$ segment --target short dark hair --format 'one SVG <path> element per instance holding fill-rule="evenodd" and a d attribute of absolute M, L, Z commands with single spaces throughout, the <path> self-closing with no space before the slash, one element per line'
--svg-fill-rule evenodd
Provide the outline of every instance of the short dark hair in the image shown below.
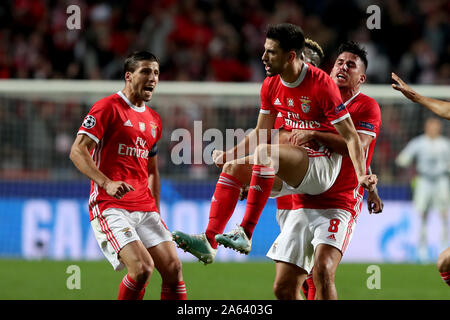
<path fill-rule="evenodd" d="M 281 49 L 287 52 L 292 50 L 296 52 L 296 53 L 299 58 L 303 49 L 305 44 L 305 40 L 304 36 L 303 31 L 300 27 L 292 24 L 286 23 L 281 23 L 283 24 L 269 25 L 266 34 L 266 38 L 272 39 L 278 41 Z"/>
<path fill-rule="evenodd" d="M 348 41 L 342 44 L 341 44 L 338 50 L 338 55 L 342 54 L 344 52 L 349 52 L 356 55 L 361 59 L 365 66 L 366 71 L 367 70 L 368 64 L 367 56 L 367 52 L 364 47 L 362 47 L 359 43 L 352 41 Z"/>
<path fill-rule="evenodd" d="M 124 63 L 124 74 L 127 72 L 133 72 L 136 70 L 137 66 L 140 61 L 154 61 L 158 63 L 159 66 L 160 62 L 158 58 L 153 54 L 147 51 L 136 51 L 127 56 Z"/>

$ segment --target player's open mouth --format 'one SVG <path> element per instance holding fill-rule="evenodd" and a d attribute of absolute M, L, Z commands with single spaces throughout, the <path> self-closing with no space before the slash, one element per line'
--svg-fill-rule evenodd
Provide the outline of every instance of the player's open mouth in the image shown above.
<path fill-rule="evenodd" d="M 338 73 L 336 76 L 336 78 L 340 79 L 345 80 L 346 78 L 342 73 Z"/>
<path fill-rule="evenodd" d="M 146 93 L 150 93 L 153 92 L 154 88 L 154 87 L 149 86 L 145 86 L 144 89 L 144 90 Z"/>

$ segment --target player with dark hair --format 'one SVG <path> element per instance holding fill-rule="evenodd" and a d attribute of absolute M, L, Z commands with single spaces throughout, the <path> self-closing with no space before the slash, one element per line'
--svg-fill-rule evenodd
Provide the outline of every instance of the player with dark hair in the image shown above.
<path fill-rule="evenodd" d="M 326 73 L 303 62 L 299 54 L 304 46 L 303 32 L 299 27 L 289 24 L 269 26 L 266 37 L 265 50 L 262 59 L 266 67 L 267 77 L 261 89 L 261 109 L 256 128 L 236 147 L 226 152 L 214 151 L 213 158 L 216 164 L 220 165 L 225 162 L 212 199 L 208 226 L 204 235 L 188 235 L 178 231 L 173 232 L 174 239 L 180 247 L 188 251 L 206 263 L 212 263 L 215 257 L 218 238 L 232 214 L 236 205 L 242 185 L 250 182 L 246 213 L 242 223 L 233 233 L 232 240 L 237 240 L 238 245 L 234 249 L 247 254 L 251 248 L 251 235 L 274 185 L 274 190 L 291 189 L 292 193 L 304 193 L 319 194 L 324 192 L 332 186 L 339 172 L 342 160 L 342 156 L 329 150 L 324 146 L 314 149 L 288 145 L 259 144 L 255 151 L 250 149 L 250 141 L 256 137 L 261 137 L 261 131 L 270 141 L 270 131 L 273 127 L 278 113 L 282 113 L 285 129 L 302 128 L 336 133 L 336 129 L 344 137 L 360 183 L 366 188 L 373 189 L 376 183 L 376 175 L 365 175 L 364 158 L 358 135 L 343 103 L 336 85 Z M 226 162 L 237 157 L 238 151 L 243 149 L 248 154 L 253 154 L 245 158 L 246 162 L 242 165 L 242 159 Z M 262 158 L 256 156 L 263 153 L 270 157 Z"/>
<path fill-rule="evenodd" d="M 316 66 L 320 66 L 321 59 L 323 59 L 323 53 L 319 45 L 315 42 L 309 39 L 305 39 L 305 46 L 304 55 L 306 61 Z M 301 207 L 301 205 L 294 203 L 293 194 L 276 198 L 277 204 L 277 216 L 282 216 L 288 214 L 290 210 Z M 376 188 L 374 190 L 368 193 L 367 202 L 370 213 L 381 213 L 383 208 L 383 203 L 379 197 Z M 312 270 L 308 275 L 302 287 L 305 297 L 309 300 L 313 300 L 315 297 L 315 289 Z M 339 54 L 341 54 L 347 50 L 355 52 L 362 57 L 362 62 L 366 57 L 366 52 L 355 43 L 344 43 L 339 49 Z M 355 123 L 354 119 L 362 119 L 367 121 L 367 119 L 363 119 L 368 115 L 361 115 L 359 108 L 354 108 L 354 106 L 359 104 L 350 104 L 351 107 L 347 106 L 354 122 L 355 125 L 358 129 L 358 123 Z M 289 143 L 289 138 L 291 132 L 284 130 L 280 130 L 280 143 Z M 311 131 L 304 131 L 305 137 L 307 139 L 309 133 L 314 133 Z M 245 198 L 245 193 L 242 193 L 241 198 Z M 279 116 L 276 123 L 278 123 L 280 118 Z M 326 144 L 326 140 L 321 141 Z M 359 134 L 362 131 L 357 130 Z M 299 130 L 293 129 L 294 132 Z M 312 139 L 307 142 L 311 143 Z M 353 191 L 354 187 L 350 190 Z M 315 63 L 312 62 L 313 59 Z"/>
<path fill-rule="evenodd" d="M 159 61 L 153 54 L 143 51 L 131 54 L 125 61 L 124 66 L 125 88 L 120 91 L 96 102 L 92 107 L 82 123 L 71 149 L 70 158 L 78 169 L 91 180 L 91 190 L 89 200 L 89 209 L 91 225 L 99 245 L 105 256 L 116 271 L 127 267 L 127 273 L 119 286 L 118 299 L 142 301 L 147 283 L 156 267 L 162 278 L 161 299 L 186 299 L 186 290 L 182 274 L 182 265 L 177 255 L 176 248 L 171 240 L 171 235 L 159 214 L 160 196 L 160 180 L 158 168 L 157 141 L 161 138 L 162 126 L 160 115 L 145 105 L 152 97 L 159 80 Z"/>
<path fill-rule="evenodd" d="M 364 191 L 359 185 L 349 157 L 344 155 L 341 169 L 336 181 L 330 189 L 319 195 L 299 194 L 293 195 L 294 203 L 292 209 L 276 216 L 282 230 L 267 255 L 277 262 L 276 275 L 274 283 L 274 290 L 277 297 L 281 299 L 298 299 L 303 272 L 312 261 L 314 265 L 313 277 L 306 280 L 309 288 L 308 299 L 314 298 L 314 286 L 317 287 L 316 299 L 336 299 L 337 295 L 334 283 L 334 276 L 337 267 L 350 241 L 357 217 L 361 210 L 363 195 Z M 331 77 L 338 86 L 343 100 L 351 116 L 367 156 L 366 161 L 367 169 L 369 166 L 381 122 L 381 116 L 379 107 L 375 100 L 359 92 L 360 85 L 365 82 L 365 72 L 367 64 L 366 53 L 357 43 L 347 42 L 340 46 L 339 53 L 331 73 Z M 332 133 L 315 131 L 294 129 L 290 137 L 291 144 L 304 145 L 312 142 L 325 144 L 335 151 L 347 155 L 347 150 L 344 140 L 338 135 Z M 320 228 L 319 215 L 334 217 L 329 221 L 328 228 Z M 373 201 L 376 205 L 374 212 L 379 213 L 382 208 L 382 203 L 378 196 L 374 195 L 379 201 Z M 320 254 L 325 249 L 328 254 Z M 324 234 L 317 237 L 316 232 Z"/>

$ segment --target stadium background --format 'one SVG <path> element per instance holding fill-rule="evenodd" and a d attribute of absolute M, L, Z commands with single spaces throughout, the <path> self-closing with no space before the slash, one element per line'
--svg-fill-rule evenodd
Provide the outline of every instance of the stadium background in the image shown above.
<path fill-rule="evenodd" d="M 342 267 L 344 298 L 450 298 L 433 265 L 441 249 L 440 234 L 442 223 L 436 211 L 431 213 L 428 224 L 430 265 L 418 266 L 417 249 L 419 218 L 411 204 L 411 181 L 414 171 L 397 168 L 393 160 L 410 139 L 422 133 L 424 120 L 432 114 L 407 100 L 389 87 L 391 70 L 395 72 L 421 92 L 437 98 L 450 99 L 450 56 L 449 1 L 220 1 L 208 0 L 173 1 L 47 1 L 15 0 L 0 3 L 0 165 L 0 267 L 2 271 L 0 299 L 20 299 L 97 298 L 101 296 L 81 290 L 77 296 L 68 290 L 28 293 L 13 291 L 17 284 L 29 286 L 46 272 L 58 272 L 67 277 L 64 266 L 74 262 L 83 265 L 84 274 L 100 272 L 111 273 L 90 230 L 87 208 L 89 183 L 74 167 L 68 158 L 70 147 L 80 123 L 95 100 L 122 89 L 121 70 L 124 57 L 132 50 L 151 50 L 161 58 L 161 82 L 150 105 L 158 111 L 163 119 L 164 131 L 159 147 L 160 171 L 162 178 L 162 215 L 169 228 L 194 233 L 202 232 L 207 222 L 209 203 L 219 171 L 203 154 L 211 141 L 201 138 L 207 129 L 248 129 L 254 127 L 259 105 L 258 91 L 265 74 L 260 59 L 267 23 L 291 22 L 302 26 L 306 35 L 319 43 L 326 53 L 322 69 L 330 71 L 339 42 L 351 39 L 365 45 L 369 55 L 368 83 L 361 91 L 377 99 L 382 109 L 382 127 L 372 162 L 372 168 L 379 178 L 379 191 L 386 207 L 381 215 L 370 215 L 363 209 Z M 255 262 L 266 272 L 260 276 L 268 280 L 262 298 L 273 298 L 270 284 L 273 278 L 273 267 L 264 256 L 279 230 L 275 220 L 275 203 L 270 200 L 254 233 L 253 250 L 248 257 L 220 248 L 217 259 L 222 262 L 240 262 L 223 268 L 241 273 Z M 435 281 L 431 292 L 408 297 L 408 286 L 397 295 L 369 294 L 365 281 L 353 282 L 354 267 L 364 274 L 368 264 L 376 264 L 400 276 L 410 267 L 412 282 L 421 277 Z M 171 156 L 177 144 L 172 135 L 176 129 L 185 129 L 193 136 L 191 159 L 203 159 L 197 164 L 175 164 Z M 191 256 L 179 251 L 181 257 L 193 278 L 188 280 L 195 289 L 196 273 L 206 274 L 219 267 L 210 266 L 200 269 Z M 66 7 L 73 3 L 81 8 L 81 29 L 68 30 Z M 368 5 L 377 4 L 381 10 L 381 29 L 369 30 L 366 25 Z M 241 220 L 245 203 L 240 203 L 227 230 Z M 27 282 L 5 275 L 16 268 L 31 278 Z M 444 135 L 450 136 L 450 123 L 444 121 Z M 194 298 L 214 297 L 194 290 Z M 195 130 L 195 121 L 202 121 L 200 136 Z M 249 299 L 261 297 L 250 292 L 240 298 Z"/>

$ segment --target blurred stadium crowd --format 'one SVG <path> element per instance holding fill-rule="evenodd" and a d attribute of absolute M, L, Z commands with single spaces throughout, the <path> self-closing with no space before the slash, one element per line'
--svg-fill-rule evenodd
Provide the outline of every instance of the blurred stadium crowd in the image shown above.
<path fill-rule="evenodd" d="M 0 2 L 0 78 L 121 79 L 122 59 L 131 51 L 141 49 L 152 51 L 162 59 L 162 80 L 209 81 L 260 81 L 265 77 L 260 59 L 266 26 L 270 23 L 290 22 L 301 26 L 307 36 L 318 42 L 324 49 L 326 57 L 324 68 L 329 69 L 340 42 L 350 39 L 363 43 L 369 52 L 369 83 L 389 83 L 391 70 L 396 70 L 407 82 L 429 84 L 449 84 L 450 77 L 450 2 L 446 0 L 391 0 L 387 1 L 365 0 L 334 1 L 330 0 L 299 1 L 287 0 L 226 0 L 156 0 L 104 1 L 11 0 Z M 81 30 L 68 30 L 66 8 L 74 3 L 81 8 Z M 375 4 L 381 8 L 381 29 L 370 30 L 366 27 L 367 7 Z"/>
<path fill-rule="evenodd" d="M 321 67 L 330 71 L 339 43 L 350 39 L 362 43 L 368 51 L 369 67 L 367 71 L 369 83 L 390 83 L 391 70 L 397 72 L 406 82 L 420 84 L 450 84 L 450 0 L 387 1 L 349 0 L 343 1 L 321 0 L 308 1 L 236 0 L 167 0 L 93 1 L 12 0 L 0 2 L 0 78 L 37 79 L 123 79 L 122 68 L 124 57 L 133 50 L 150 50 L 161 58 L 161 80 L 174 81 L 214 81 L 261 82 L 265 76 L 261 57 L 267 23 L 289 22 L 302 26 L 306 35 L 323 46 L 326 58 Z M 0 179 L 48 179 L 61 180 L 82 178 L 68 159 L 70 147 L 83 118 L 91 106 L 73 101 L 62 102 L 38 100 L 33 101 L 0 97 Z M 181 105 L 165 106 L 152 103 L 163 119 L 164 134 L 159 146 L 160 166 L 162 175 L 203 179 L 216 177 L 216 166 L 198 165 L 174 165 L 170 159 L 170 151 L 174 144 L 170 139 L 171 132 L 178 128 L 186 128 L 192 131 L 195 119 L 204 121 L 203 129 L 217 128 L 223 132 L 228 128 L 251 128 L 255 126 L 257 111 L 254 105 L 244 105 L 237 109 L 229 109 L 226 104 L 219 108 L 208 108 L 207 102 L 189 109 Z M 409 105 L 396 105 L 388 101 L 380 101 L 383 125 L 372 163 L 375 172 L 383 183 L 408 182 L 408 178 L 395 167 L 393 160 L 403 146 L 413 137 L 423 132 L 423 119 L 430 114 L 420 108 L 413 108 Z M 74 3 L 81 8 L 81 30 L 68 30 L 66 7 Z M 374 4 L 381 8 L 381 30 L 370 30 L 366 27 L 367 7 Z M 444 133 L 448 135 L 450 128 L 446 123 Z"/>

